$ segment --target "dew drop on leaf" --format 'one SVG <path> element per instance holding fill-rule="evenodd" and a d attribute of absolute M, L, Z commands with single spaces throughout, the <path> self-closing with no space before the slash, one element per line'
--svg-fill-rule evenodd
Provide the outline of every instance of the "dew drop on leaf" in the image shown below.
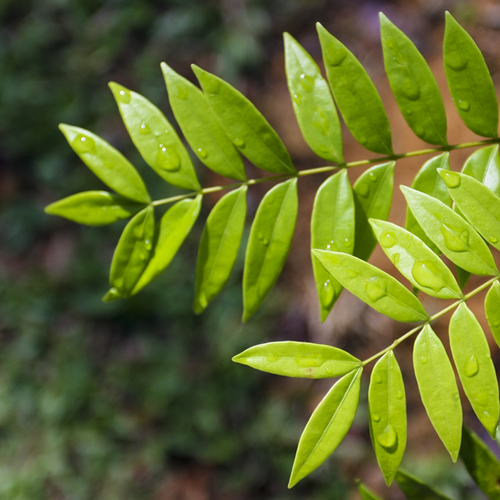
<path fill-rule="evenodd" d="M 134 236 L 138 239 L 142 239 L 144 235 L 144 228 L 143 224 L 139 224 L 134 230 Z"/>
<path fill-rule="evenodd" d="M 456 172 L 450 171 L 446 171 L 445 173 L 444 171 L 443 179 L 447 187 L 452 188 L 456 188 L 460 186 L 461 180 L 460 174 Z"/>
<path fill-rule="evenodd" d="M 382 433 L 377 436 L 377 440 L 382 447 L 386 449 L 392 448 L 396 444 L 397 440 L 397 434 L 393 426 L 389 424 Z"/>
<path fill-rule="evenodd" d="M 78 134 L 72 141 L 72 146 L 75 151 L 80 154 L 89 153 L 94 153 L 95 149 L 95 142 L 92 138 L 82 134 Z"/>
<path fill-rule="evenodd" d="M 364 182 L 357 186 L 357 191 L 361 197 L 366 197 L 368 196 L 370 191 L 370 187 L 368 183 Z"/>
<path fill-rule="evenodd" d="M 294 102 L 298 105 L 300 105 L 302 102 L 302 96 L 299 94 L 294 94 L 293 97 Z"/>
<path fill-rule="evenodd" d="M 198 156 L 204 159 L 207 158 L 208 154 L 207 151 L 202 148 L 198 148 L 197 151 Z"/>
<path fill-rule="evenodd" d="M 345 48 L 341 47 L 336 47 L 330 46 L 328 54 L 328 64 L 334 67 L 339 66 L 340 66 L 346 57 L 347 55 L 347 51 Z"/>
<path fill-rule="evenodd" d="M 179 170 L 181 165 L 181 161 L 174 146 L 160 144 L 157 154 L 156 161 L 158 167 L 165 170 L 169 172 L 175 172 Z"/>
<path fill-rule="evenodd" d="M 150 240 L 149 239 L 144 242 L 145 246 L 146 250 L 151 250 L 152 246 L 152 244 Z"/>
<path fill-rule="evenodd" d="M 464 368 L 464 372 L 467 377 L 472 377 L 476 375 L 478 373 L 479 369 L 479 365 L 477 359 L 475 355 L 472 355 L 467 361 Z"/>
<path fill-rule="evenodd" d="M 420 356 L 420 358 L 419 359 L 422 364 L 426 364 L 428 361 L 428 357 L 426 356 Z"/>
<path fill-rule="evenodd" d="M 461 71 L 467 68 L 468 62 L 467 58 L 463 57 L 462 55 L 457 52 L 456 51 L 454 55 L 448 55 L 448 57 L 446 61 L 446 65 L 450 68 L 455 71 Z"/>
<path fill-rule="evenodd" d="M 124 89 L 122 88 L 118 93 L 117 100 L 122 103 L 125 104 L 129 104 L 131 100 L 131 96 L 130 92 L 126 89 Z"/>
<path fill-rule="evenodd" d="M 401 87 L 401 90 L 403 93 L 407 98 L 408 99 L 412 101 L 418 100 L 420 96 L 420 91 L 417 85 L 409 78 L 406 78 Z"/>
<path fill-rule="evenodd" d="M 373 414 L 372 416 L 372 420 L 376 422 L 378 422 L 382 419 L 381 418 L 378 414 Z"/>
<path fill-rule="evenodd" d="M 244 140 L 239 138 L 235 138 L 233 141 L 234 145 L 239 148 L 243 148 L 245 146 L 245 142 Z"/>
<path fill-rule="evenodd" d="M 314 88 L 315 83 L 315 79 L 309 75 L 308 75 L 304 73 L 300 75 L 300 82 L 303 88 L 308 91 L 312 91 Z"/>
<path fill-rule="evenodd" d="M 398 253 L 394 253 L 392 257 L 393 264 L 396 265 L 399 263 L 400 259 L 400 254 Z"/>
<path fill-rule="evenodd" d="M 218 94 L 220 90 L 220 84 L 217 80 L 213 78 L 208 78 L 205 83 L 205 87 L 208 93 L 212 95 Z"/>
<path fill-rule="evenodd" d="M 382 377 L 380 375 L 376 375 L 374 380 L 375 380 L 376 383 L 379 384 L 382 382 Z"/>
<path fill-rule="evenodd" d="M 427 260 L 415 260 L 412 270 L 412 274 L 415 280 L 420 286 L 430 288 L 435 292 L 439 292 L 444 286 L 441 280 L 437 277 L 440 273 L 439 269 L 434 262 Z"/>
<path fill-rule="evenodd" d="M 490 240 L 491 243 L 496 243 L 498 242 L 498 238 L 495 236 L 490 236 L 489 240 Z"/>
<path fill-rule="evenodd" d="M 382 233 L 380 237 L 380 244 L 385 248 L 389 248 L 393 247 L 396 243 L 396 238 L 394 233 L 390 231 L 385 231 L 387 232 Z"/>
<path fill-rule="evenodd" d="M 264 237 L 262 233 L 260 231 L 258 234 L 258 238 L 261 242 L 264 238 Z"/>
<path fill-rule="evenodd" d="M 459 100 L 458 103 L 459 110 L 460 109 L 464 111 L 469 111 L 470 107 L 470 103 L 468 101 L 464 100 Z"/>
<path fill-rule="evenodd" d="M 403 399 L 404 395 L 402 391 L 398 391 L 397 394 L 397 398 L 399 399 Z"/>
<path fill-rule="evenodd" d="M 468 250 L 469 236 L 469 232 L 466 230 L 454 230 L 450 228 L 443 223 L 441 226 L 441 232 L 443 236 L 446 247 L 450 250 L 456 252 L 463 252 Z"/>
<path fill-rule="evenodd" d="M 324 154 L 328 154 L 331 153 L 331 150 L 326 146 L 322 144 L 321 143 L 318 147 L 318 151 Z"/>
<path fill-rule="evenodd" d="M 295 363 L 300 367 L 320 367 L 324 362 L 325 361 L 321 358 L 314 358 L 310 355 L 306 356 L 301 356 L 303 357 L 295 356 L 294 359 Z"/>
<path fill-rule="evenodd" d="M 266 356 L 266 360 L 270 363 L 272 363 L 276 362 L 278 358 L 277 357 L 273 355 L 268 355 L 270 356 Z"/>
<path fill-rule="evenodd" d="M 322 303 L 324 307 L 329 307 L 331 304 L 334 298 L 334 288 L 330 280 L 326 280 L 323 285 L 322 289 L 321 290 L 321 303 Z"/>
<path fill-rule="evenodd" d="M 387 286 L 386 280 L 384 278 L 376 276 L 371 278 L 367 280 L 365 286 L 365 290 L 368 296 L 371 301 L 375 302 L 386 296 Z"/>
<path fill-rule="evenodd" d="M 139 132 L 140 134 L 145 135 L 150 133 L 151 132 L 149 127 L 146 122 L 144 122 L 140 125 Z"/>

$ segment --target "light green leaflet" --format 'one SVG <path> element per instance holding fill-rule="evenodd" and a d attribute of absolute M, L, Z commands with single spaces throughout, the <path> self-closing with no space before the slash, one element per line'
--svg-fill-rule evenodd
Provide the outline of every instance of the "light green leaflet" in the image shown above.
<path fill-rule="evenodd" d="M 136 294 L 166 269 L 177 252 L 185 239 L 190 232 L 199 214 L 202 200 L 202 196 L 198 195 L 195 199 L 186 199 L 179 202 L 172 206 L 163 216 L 157 227 L 154 241 L 152 254 L 147 266 L 132 292 L 132 294 Z"/>
<path fill-rule="evenodd" d="M 306 141 L 313 151 L 322 158 L 338 163 L 343 163 L 343 151 L 342 138 L 339 118 L 327 83 L 322 76 L 318 66 L 304 48 L 288 33 L 284 33 L 285 61 L 287 81 L 293 107 L 299 126 Z"/>
<path fill-rule="evenodd" d="M 240 363 L 265 372 L 289 377 L 319 379 L 342 376 L 359 367 L 361 362 L 349 353 L 337 348 L 325 345 L 301 342 L 286 341 L 282 342 L 273 342 L 254 346 L 233 357 L 234 362 Z"/>
<path fill-rule="evenodd" d="M 500 166 L 499 145 L 493 145 L 479 149 L 470 155 L 466 161 L 462 170 L 463 173 L 474 178 L 489 188 L 498 196 L 500 196 Z"/>
<path fill-rule="evenodd" d="M 381 35 L 385 68 L 391 87 L 399 107 L 407 123 L 418 137 L 431 144 L 446 145 L 447 120 L 443 100 L 435 79 L 426 61 L 409 38 L 390 21 L 384 14 L 380 13 Z"/>
<path fill-rule="evenodd" d="M 260 204 L 251 228 L 246 254 L 243 281 L 243 300 L 244 306 L 243 321 L 247 321 L 255 312 L 276 282 L 284 265 L 289 251 L 297 217 L 298 208 L 297 179 L 293 178 L 274 187 L 266 194 Z"/>
<path fill-rule="evenodd" d="M 180 188 L 191 190 L 199 190 L 200 188 L 190 157 L 175 130 L 158 108 L 143 96 L 111 81 L 109 84 L 128 132 L 134 144 L 146 162 L 160 176 L 171 184 Z"/>
<path fill-rule="evenodd" d="M 417 479 L 402 471 L 399 471 L 395 478 L 398 485 L 408 500 L 451 500 L 450 498 L 441 494 Z"/>
<path fill-rule="evenodd" d="M 398 321 L 407 322 L 425 321 L 428 317 L 419 299 L 393 277 L 368 263 L 350 255 L 338 252 L 333 252 L 321 250 L 312 250 L 312 252 L 332 275 L 348 290 L 374 309 Z"/>
<path fill-rule="evenodd" d="M 374 235 L 368 220 L 372 218 L 387 220 L 389 215 L 392 202 L 394 179 L 394 170 L 395 162 L 390 162 L 381 165 L 377 165 L 365 171 L 358 179 L 354 185 L 355 217 L 355 240 L 354 255 L 363 260 L 368 260 L 376 245 L 377 241 Z"/>
<path fill-rule="evenodd" d="M 124 229 L 114 253 L 110 270 L 110 286 L 115 289 L 121 297 L 126 297 L 130 296 L 133 289 L 147 265 L 151 252 L 155 235 L 154 210 L 152 207 L 148 207 L 133 217 Z"/>
<path fill-rule="evenodd" d="M 364 485 L 360 482 L 358 485 L 358 491 L 360 495 L 362 500 L 383 500 L 377 495 L 376 495 L 371 491 Z"/>
<path fill-rule="evenodd" d="M 304 430 L 299 442 L 288 487 L 292 487 L 322 464 L 334 451 L 342 441 L 349 430 L 351 426 L 358 406 L 362 368 L 358 368 L 342 378 L 333 386 L 314 411 Z"/>
<path fill-rule="evenodd" d="M 431 422 L 438 435 L 450 454 L 453 461 L 456 462 L 461 444 L 462 422 L 462 407 L 454 372 L 450 361 L 443 345 L 430 326 L 426 325 L 418 336 L 414 344 L 413 359 L 415 373 L 422 401 Z"/>
<path fill-rule="evenodd" d="M 372 81 L 363 67 L 354 55 L 338 40 L 325 29 L 321 24 L 317 22 L 317 29 L 321 45 L 328 79 L 336 102 L 349 129 L 357 141 L 367 149 L 374 152 L 387 155 L 393 155 L 392 140 L 389 121 L 379 94 Z"/>
<path fill-rule="evenodd" d="M 151 200 L 143 181 L 138 172 L 123 155 L 100 137 L 87 130 L 77 127 L 60 123 L 59 128 L 72 148 L 92 172 L 102 181 L 117 193 L 138 202 L 149 203 Z"/>
<path fill-rule="evenodd" d="M 247 207 L 246 197 L 247 191 L 247 185 L 242 187 L 227 194 L 215 205 L 208 218 L 201 239 L 198 254 L 196 271 L 195 294 L 193 306 L 195 313 L 200 314 L 225 286 L 235 262 L 240 244 L 245 222 Z"/>
<path fill-rule="evenodd" d="M 495 371 L 488 344 L 483 331 L 478 321 L 465 303 L 461 303 L 453 315 L 449 326 L 450 344 L 455 364 L 466 395 L 479 420 L 494 439 L 500 414 L 499 390 Z"/>
<path fill-rule="evenodd" d="M 376 364 L 371 375 L 368 395 L 369 405 L 370 431 L 374 448 L 379 466 L 384 476 L 387 486 L 390 486 L 397 472 L 405 450 L 407 436 L 406 401 L 404 384 L 401 372 L 393 352 L 389 351 Z"/>
<path fill-rule="evenodd" d="M 353 196 L 346 169 L 328 178 L 319 188 L 315 198 L 311 220 L 311 248 L 334 250 L 352 254 L 354 246 L 355 224 L 355 213 Z M 312 263 L 321 311 L 321 322 L 325 320 L 342 290 L 340 283 L 332 277 L 316 257 L 312 256 Z"/>
<path fill-rule="evenodd" d="M 476 483 L 489 500 L 500 500 L 500 486 L 499 482 L 500 476 L 500 463 L 485 443 L 472 431 L 464 427 L 463 432 L 463 444 L 460 452 L 460 456 L 468 472 Z"/>
<path fill-rule="evenodd" d="M 492 333 L 496 343 L 500 347 L 500 284 L 496 281 L 491 287 L 488 292 L 485 299 L 485 311 L 487 320 Z"/>
<path fill-rule="evenodd" d="M 191 147 L 201 161 L 209 168 L 220 175 L 242 181 L 247 180 L 242 159 L 235 147 L 226 134 L 217 119 L 202 92 L 194 85 L 186 79 L 182 77 L 166 64 L 162 62 L 161 66 L 169 95 L 169 101 L 176 119 Z"/>
<path fill-rule="evenodd" d="M 208 102 L 222 127 L 239 151 L 258 167 L 269 172 L 284 173 L 291 173 L 295 172 L 290 156 L 283 143 L 275 131 L 264 117 L 250 101 L 232 86 L 223 80 L 195 65 L 191 65 L 206 96 Z"/>
<path fill-rule="evenodd" d="M 422 192 L 440 200 L 447 206 L 451 206 L 452 201 L 445 184 L 437 170 L 439 168 L 450 170 L 449 157 L 449 152 L 436 156 L 425 162 L 415 177 L 411 187 L 416 190 Z M 438 255 L 441 253 L 438 247 L 430 240 L 413 215 L 409 207 L 407 210 L 405 228 L 417 236 Z"/>
<path fill-rule="evenodd" d="M 370 223 L 383 250 L 400 272 L 417 288 L 432 296 L 445 299 L 455 299 L 464 297 L 452 273 L 439 257 L 416 236 L 403 228 L 389 222 L 370 219 Z"/>
<path fill-rule="evenodd" d="M 498 137 L 498 104 L 494 86 L 483 56 L 481 52 L 471 37 L 455 20 L 450 13 L 446 11 L 446 24 L 444 42 L 444 59 L 446 76 L 451 94 L 458 112 L 467 127 L 475 133 L 482 136 L 494 138 Z"/>
<path fill-rule="evenodd" d="M 428 236 L 452 262 L 469 272 L 479 275 L 494 275 L 498 273 L 494 260 L 485 242 L 470 224 L 439 200 L 404 186 L 400 187 L 413 214 Z"/>

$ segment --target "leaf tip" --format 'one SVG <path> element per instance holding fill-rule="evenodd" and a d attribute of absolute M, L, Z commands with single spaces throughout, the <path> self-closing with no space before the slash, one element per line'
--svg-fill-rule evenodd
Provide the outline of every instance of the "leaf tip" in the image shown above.
<path fill-rule="evenodd" d="M 102 302 L 107 303 L 120 299 L 122 296 L 118 290 L 114 287 L 111 287 L 102 298 Z"/>

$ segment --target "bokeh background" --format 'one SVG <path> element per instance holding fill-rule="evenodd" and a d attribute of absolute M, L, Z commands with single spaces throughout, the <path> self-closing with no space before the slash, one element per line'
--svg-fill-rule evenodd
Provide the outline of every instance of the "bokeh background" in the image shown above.
<path fill-rule="evenodd" d="M 332 381 L 287 380 L 231 363 L 231 357 L 249 346 L 271 340 L 312 341 L 336 345 L 364 358 L 389 344 L 405 328 L 371 311 L 345 292 L 325 325 L 321 325 L 309 257 L 309 221 L 314 193 L 324 178 L 305 177 L 300 184 L 300 218 L 284 275 L 250 323 L 241 324 L 242 250 L 228 286 L 201 317 L 194 316 L 191 308 L 197 247 L 204 221 L 217 197 L 206 197 L 201 218 L 166 273 L 135 298 L 103 305 L 112 253 L 124 224 L 91 229 L 43 214 L 44 205 L 82 190 L 103 187 L 72 151 L 56 127 L 61 121 L 90 129 L 124 152 L 145 178 L 153 197 L 164 197 L 177 192 L 158 180 L 136 152 L 123 126 L 107 83 L 114 80 L 145 95 L 173 119 L 159 65 L 163 60 L 192 81 L 191 62 L 224 77 L 252 99 L 282 136 L 299 170 L 325 164 L 313 156 L 301 137 L 286 89 L 281 32 L 290 31 L 319 62 L 321 56 L 314 23 L 319 20 L 360 58 L 381 92 L 391 120 L 396 153 L 427 147 L 411 133 L 398 111 L 384 75 L 379 37 L 378 12 L 382 11 L 411 37 L 430 63 L 445 96 L 451 143 L 476 139 L 462 125 L 447 93 L 441 54 L 445 10 L 449 9 L 474 37 L 485 56 L 496 83 L 500 83 L 500 6 L 495 1 L 437 0 L 162 0 L 1 0 L 0 15 L 0 500 L 221 500 L 356 499 L 355 478 L 360 478 L 387 499 L 402 499 L 396 487 L 386 490 L 371 449 L 366 421 L 366 379 L 354 426 L 342 445 L 324 465 L 290 492 L 286 487 L 298 439 L 310 414 Z M 481 499 L 460 464 L 453 467 L 429 424 L 419 399 L 411 365 L 411 344 L 397 351 L 407 384 L 410 425 L 405 467 L 458 499 Z M 425 157 L 400 162 L 395 182 L 409 184 Z M 346 160 L 372 157 L 344 130 Z M 268 184 L 250 190 L 249 223 Z M 390 220 L 403 224 L 405 207 L 397 190 Z M 200 178 L 205 186 L 226 182 L 196 163 Z M 471 151 L 452 153 L 452 168 L 458 169 Z M 371 261 L 392 273 L 390 265 L 377 249 Z M 466 403 L 466 423 L 482 432 Z M 428 310 L 436 311 L 440 303 L 427 299 Z M 483 322 L 480 296 L 474 306 Z M 251 176 L 263 175 L 249 166 Z"/>

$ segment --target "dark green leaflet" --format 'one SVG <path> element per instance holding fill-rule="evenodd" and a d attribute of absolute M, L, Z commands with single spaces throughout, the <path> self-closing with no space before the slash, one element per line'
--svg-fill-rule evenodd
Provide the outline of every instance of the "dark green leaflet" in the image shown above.
<path fill-rule="evenodd" d="M 49 214 L 61 216 L 78 223 L 94 226 L 105 225 L 124 219 L 129 218 L 143 208 L 144 204 L 138 203 L 126 198 L 103 191 L 85 191 L 65 198 L 51 204 L 45 208 L 45 212 Z"/>
<path fill-rule="evenodd" d="M 169 96 L 169 101 L 177 121 L 191 147 L 201 161 L 209 168 L 223 176 L 243 181 L 247 180 L 242 159 L 235 147 L 226 134 L 217 119 L 202 92 L 194 85 L 186 79 L 182 77 L 166 64 L 162 62 L 161 67 L 163 72 Z"/>
<path fill-rule="evenodd" d="M 426 61 L 409 38 L 390 21 L 384 14 L 380 13 L 381 34 L 385 68 L 391 87 L 399 107 L 407 123 L 418 137 L 431 144 L 446 145 L 447 120 L 443 100 L 435 79 Z"/>
<path fill-rule="evenodd" d="M 312 250 L 312 252 L 332 275 L 348 290 L 374 309 L 398 321 L 407 322 L 414 322 L 427 320 L 428 316 L 419 300 L 406 288 L 393 277 L 370 264 L 353 256 L 344 253 L 319 250 Z"/>
<path fill-rule="evenodd" d="M 152 254 L 147 266 L 133 290 L 131 294 L 136 294 L 166 269 L 191 230 L 199 214 L 201 206 L 202 196 L 198 195 L 195 199 L 186 199 L 179 202 L 172 206 L 163 216 L 157 227 L 153 245 Z"/>
<path fill-rule="evenodd" d="M 426 325 L 416 339 L 413 354 L 413 360 L 415 373 L 422 401 L 431 422 L 438 435 L 450 454 L 453 461 L 457 460 L 461 444 L 462 408 L 454 372 L 450 361 L 443 345 L 430 326 Z"/>
<path fill-rule="evenodd" d="M 292 100 L 293 108 L 302 133 L 307 143 L 318 156 L 337 163 L 343 163 L 343 151 L 342 138 L 339 118 L 327 83 L 322 76 L 318 66 L 304 48 L 288 33 L 284 33 L 285 55 L 285 61 L 288 87 Z"/>
<path fill-rule="evenodd" d="M 200 188 L 190 157 L 175 130 L 158 108 L 141 95 L 113 82 L 109 84 L 115 98 L 121 115 L 132 141 L 148 165 L 170 184 L 187 190 L 199 190 Z"/>
<path fill-rule="evenodd" d="M 340 379 L 332 388 L 317 407 L 313 413 L 304 430 L 299 442 L 288 487 L 292 487 L 322 464 L 334 451 L 342 441 L 349 430 L 351 426 L 358 406 L 362 368 L 358 368 Z"/>
<path fill-rule="evenodd" d="M 367 219 L 374 218 L 386 221 L 389 215 L 392 202 L 394 179 L 394 172 L 395 162 L 390 162 L 381 165 L 377 165 L 365 171 L 358 179 L 354 185 L 355 217 L 355 245 L 353 254 L 363 260 L 368 260 L 376 245 L 377 241 Z"/>
<path fill-rule="evenodd" d="M 277 185 L 267 193 L 260 204 L 251 228 L 246 254 L 243 281 L 243 296 L 244 308 L 243 321 L 247 321 L 255 312 L 276 282 L 285 263 L 290 247 L 298 211 L 297 179 L 293 178 Z"/>
<path fill-rule="evenodd" d="M 496 281 L 489 290 L 486 296 L 485 301 L 485 311 L 487 320 L 492 333 L 495 340 L 498 346 L 500 346 L 500 284 Z"/>
<path fill-rule="evenodd" d="M 383 250 L 400 272 L 417 288 L 432 296 L 445 299 L 462 298 L 463 295 L 453 275 L 440 258 L 415 235 L 396 225 L 385 221 L 379 221 L 375 219 L 370 219 L 370 223 Z"/>
<path fill-rule="evenodd" d="M 372 492 L 364 485 L 360 482 L 358 485 L 358 491 L 360 495 L 362 500 L 383 500 L 378 496 L 376 495 Z"/>
<path fill-rule="evenodd" d="M 143 181 L 138 172 L 123 155 L 100 137 L 87 130 L 77 127 L 60 123 L 59 128 L 72 148 L 95 175 L 118 194 L 138 202 L 149 203 L 151 200 Z"/>
<path fill-rule="evenodd" d="M 389 351 L 376 364 L 371 375 L 368 397 L 369 401 L 370 431 L 374 448 L 379 466 L 384 476 L 387 486 L 391 485 L 402 459 L 406 445 L 407 433 L 406 408 L 406 401 L 404 384 L 401 372 L 393 352 Z"/>
<path fill-rule="evenodd" d="M 450 498 L 439 493 L 416 478 L 402 471 L 399 471 L 395 478 L 398 485 L 408 500 L 451 500 Z"/>
<path fill-rule="evenodd" d="M 155 235 L 154 214 L 154 210 L 151 206 L 140 212 L 132 218 L 125 228 L 116 247 L 110 269 L 110 285 L 117 291 L 119 295 L 126 298 L 131 295 L 132 290 L 141 276 L 148 263 Z"/>
<path fill-rule="evenodd" d="M 246 197 L 247 191 L 247 185 L 242 187 L 227 194 L 218 202 L 209 215 L 201 238 L 198 255 L 196 272 L 195 295 L 193 307 L 196 314 L 200 314 L 225 286 L 235 262 L 240 244 L 245 222 L 247 207 Z"/>
<path fill-rule="evenodd" d="M 346 169 L 330 177 L 321 185 L 316 194 L 311 221 L 311 248 L 323 249 L 340 251 L 352 254 L 354 246 L 355 220 L 354 200 Z M 326 319 L 342 290 L 342 286 L 326 270 L 316 257 L 312 256 L 313 268 L 320 305 L 322 322 Z"/>
<path fill-rule="evenodd" d="M 496 375 L 487 340 L 479 323 L 465 303 L 461 303 L 451 318 L 449 329 L 450 345 L 457 370 L 465 392 L 478 418 L 489 433 L 494 438 L 500 414 L 499 390 Z"/>
<path fill-rule="evenodd" d="M 452 262 L 458 265 L 467 271 L 479 275 L 494 275 L 498 273 L 494 260 L 486 244 L 473 227 L 451 209 L 437 199 L 404 186 L 400 186 L 413 214 L 428 236 Z"/>
<path fill-rule="evenodd" d="M 195 65 L 191 65 L 206 96 L 208 102 L 226 133 L 243 155 L 258 167 L 269 172 L 282 173 L 291 173 L 295 172 L 290 156 L 283 143 L 275 131 L 264 117 L 250 101 L 232 86 L 223 80 Z"/>
<path fill-rule="evenodd" d="M 463 442 L 460 452 L 460 456 L 468 472 L 476 483 L 489 500 L 500 500 L 500 463 L 485 443 L 472 431 L 464 427 L 463 430 Z"/>
<path fill-rule="evenodd" d="M 415 177 L 411 187 L 416 190 L 422 192 L 442 201 L 445 205 L 450 206 L 452 201 L 445 184 L 437 170 L 439 168 L 450 170 L 449 157 L 449 153 L 445 153 L 436 156 L 425 162 Z M 407 210 L 405 228 L 417 236 L 438 255 L 441 253 L 438 247 L 430 240 L 413 215 L 409 207 Z"/>
<path fill-rule="evenodd" d="M 317 22 L 317 28 L 323 54 L 328 79 L 336 102 L 349 129 L 358 142 L 367 149 L 374 152 L 387 155 L 393 155 L 390 125 L 380 95 L 366 71 L 353 54 L 338 40 L 325 29 L 321 24 Z"/>
<path fill-rule="evenodd" d="M 265 372 L 291 377 L 318 379 L 342 376 L 359 367 L 361 362 L 349 353 L 337 348 L 325 345 L 301 342 L 286 341 L 267 343 L 251 347 L 233 358 L 234 362 L 240 363 Z"/>
<path fill-rule="evenodd" d="M 475 133 L 482 136 L 494 138 L 498 137 L 498 104 L 494 86 L 483 56 L 481 52 L 471 37 L 455 20 L 450 13 L 446 11 L 446 25 L 444 43 L 444 59 L 446 76 L 451 94 L 458 112 L 467 127 Z"/>

